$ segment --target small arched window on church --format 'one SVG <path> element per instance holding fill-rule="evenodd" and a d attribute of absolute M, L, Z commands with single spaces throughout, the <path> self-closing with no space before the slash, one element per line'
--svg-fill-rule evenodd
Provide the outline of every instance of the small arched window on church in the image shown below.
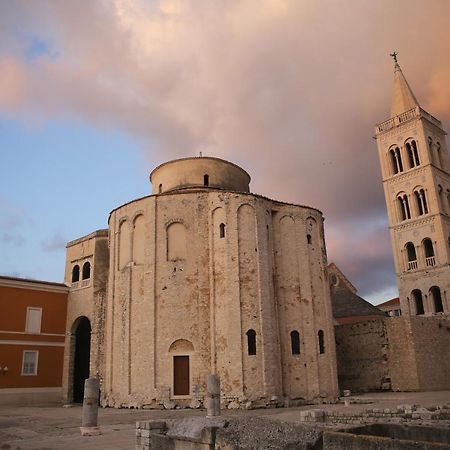
<path fill-rule="evenodd" d="M 420 163 L 417 144 L 415 140 L 411 140 L 407 142 L 406 142 L 405 146 L 409 164 L 409 168 L 413 168 L 420 165 Z"/>
<path fill-rule="evenodd" d="M 433 267 L 435 264 L 435 258 L 433 244 L 430 238 L 425 238 L 423 241 L 423 245 L 425 257 L 425 262 L 427 267 Z"/>
<path fill-rule="evenodd" d="M 295 331 L 291 331 L 290 335 L 291 339 L 291 349 L 292 355 L 300 355 L 300 336 L 298 331 L 294 330 Z"/>
<path fill-rule="evenodd" d="M 256 355 L 256 334 L 255 330 L 251 329 L 246 332 L 247 337 L 247 341 L 248 355 Z"/>
<path fill-rule="evenodd" d="M 434 305 L 434 309 L 436 313 L 440 312 L 444 312 L 443 305 L 440 288 L 436 286 L 434 286 L 430 288 L 430 292 L 432 296 Z"/>
<path fill-rule="evenodd" d="M 220 238 L 224 238 L 225 236 L 225 224 L 223 223 L 222 222 L 219 226 L 219 234 Z"/>
<path fill-rule="evenodd" d="M 408 196 L 404 193 L 400 193 L 397 197 L 397 201 L 399 209 L 400 216 L 400 220 L 403 221 L 411 218 L 411 216 Z"/>
<path fill-rule="evenodd" d="M 426 194 L 423 188 L 419 189 L 415 189 L 414 193 L 416 199 L 416 202 L 417 212 L 419 216 L 426 214 L 428 214 L 428 208 L 427 203 Z"/>
<path fill-rule="evenodd" d="M 86 280 L 90 278 L 91 274 L 91 265 L 89 262 L 85 262 L 83 265 L 82 272 L 82 280 Z"/>
<path fill-rule="evenodd" d="M 319 352 L 320 354 L 324 354 L 325 352 L 324 334 L 323 330 L 319 330 L 318 332 L 318 336 Z"/>
<path fill-rule="evenodd" d="M 310 244 L 312 243 L 312 238 L 310 234 L 307 234 L 307 243 Z"/>
<path fill-rule="evenodd" d="M 204 176 L 204 186 L 209 186 L 209 176 L 210 175 L 206 174 Z"/>
<path fill-rule="evenodd" d="M 159 184 L 159 186 L 158 191 L 160 195 L 162 192 L 162 184 Z"/>
<path fill-rule="evenodd" d="M 412 291 L 412 296 L 414 299 L 415 307 L 416 311 L 416 315 L 422 315 L 424 314 L 424 310 L 422 293 L 420 290 L 416 289 Z"/>
<path fill-rule="evenodd" d="M 79 265 L 75 265 L 72 270 L 72 283 L 78 282 L 80 277 L 80 269 Z"/>
<path fill-rule="evenodd" d="M 407 269 L 409 270 L 413 270 L 418 268 L 416 252 L 414 244 L 412 242 L 408 242 L 405 247 L 406 249 L 408 262 L 407 265 Z"/>

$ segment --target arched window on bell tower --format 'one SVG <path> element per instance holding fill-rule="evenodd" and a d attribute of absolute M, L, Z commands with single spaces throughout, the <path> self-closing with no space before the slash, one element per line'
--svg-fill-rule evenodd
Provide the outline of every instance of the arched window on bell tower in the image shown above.
<path fill-rule="evenodd" d="M 412 242 L 408 242 L 405 246 L 405 247 L 407 254 L 407 270 L 413 270 L 418 268 L 418 266 L 416 252 L 414 244 Z"/>
<path fill-rule="evenodd" d="M 400 221 L 405 221 L 403 220 L 411 219 L 411 215 L 410 211 L 409 202 L 408 196 L 404 193 L 400 193 L 397 197 L 397 202 L 399 211 Z"/>
<path fill-rule="evenodd" d="M 389 151 L 391 166 L 391 171 L 393 175 L 403 172 L 403 166 L 401 154 L 399 147 L 397 146 L 398 147 L 394 147 Z"/>
<path fill-rule="evenodd" d="M 420 163 L 418 149 L 416 141 L 413 139 L 406 142 L 405 145 L 409 167 L 409 168 L 413 168 L 420 165 Z"/>
<path fill-rule="evenodd" d="M 414 191 L 414 195 L 416 200 L 417 215 L 420 216 L 426 214 L 428 214 L 428 207 L 425 190 L 422 188 L 418 188 Z"/>

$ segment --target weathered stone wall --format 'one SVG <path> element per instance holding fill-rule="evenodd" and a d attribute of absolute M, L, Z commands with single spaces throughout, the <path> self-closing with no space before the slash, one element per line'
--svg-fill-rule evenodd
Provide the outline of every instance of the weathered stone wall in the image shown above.
<path fill-rule="evenodd" d="M 414 340 L 410 325 L 411 323 L 407 317 L 395 317 L 386 319 L 387 333 L 388 331 L 389 351 L 388 356 L 392 390 L 405 391 L 412 391 L 420 389 L 416 363 L 416 355 L 414 349 Z"/>
<path fill-rule="evenodd" d="M 387 322 L 390 347 L 390 359 L 392 384 L 393 390 L 441 390 L 450 388 L 450 319 L 442 317 L 400 317 L 392 318 Z"/>
<path fill-rule="evenodd" d="M 340 389 L 348 389 L 355 391 L 377 390 L 388 386 L 386 382 L 390 381 L 392 390 L 403 391 L 450 389 L 450 319 L 443 317 L 404 317 L 391 317 L 381 320 L 365 321 L 352 324 L 339 325 L 335 327 L 339 385 Z"/>
<path fill-rule="evenodd" d="M 327 285 L 325 248 L 321 213 L 314 209 L 274 202 L 255 195 L 201 189 L 150 196 L 127 204 L 113 211 L 110 217 L 110 272 L 106 315 L 105 404 L 135 406 L 162 404 L 172 408 L 176 402 L 185 405 L 204 397 L 206 376 L 210 371 L 220 374 L 223 399 L 236 407 L 242 402 L 263 400 L 267 402 L 290 398 L 334 397 L 337 393 L 334 340 L 329 293 Z M 174 396 L 174 359 L 176 355 L 189 355 L 190 394 L 183 396 Z M 297 329 L 301 337 L 301 355 L 292 355 L 290 333 Z M 248 330 L 256 331 L 256 355 L 248 355 Z M 324 331 L 325 349 L 323 354 L 319 353 L 318 330 Z"/>
<path fill-rule="evenodd" d="M 369 320 L 355 323 L 338 325 L 335 328 L 337 361 L 339 386 L 341 390 L 350 390 L 353 392 L 380 390 L 389 379 L 389 374 L 388 353 L 389 345 L 385 320 Z"/>

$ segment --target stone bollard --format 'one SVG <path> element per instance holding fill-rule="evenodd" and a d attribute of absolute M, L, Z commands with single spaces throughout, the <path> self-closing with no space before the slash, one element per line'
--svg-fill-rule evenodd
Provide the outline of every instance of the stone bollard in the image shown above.
<path fill-rule="evenodd" d="M 220 377 L 216 374 L 209 374 L 207 378 L 207 416 L 211 417 L 214 416 L 220 416 Z"/>
<path fill-rule="evenodd" d="M 82 425 L 80 429 L 82 436 L 92 436 L 101 434 L 101 429 L 97 426 L 98 412 L 99 388 L 99 382 L 98 378 L 89 378 L 85 380 L 84 396 L 82 414 Z"/>

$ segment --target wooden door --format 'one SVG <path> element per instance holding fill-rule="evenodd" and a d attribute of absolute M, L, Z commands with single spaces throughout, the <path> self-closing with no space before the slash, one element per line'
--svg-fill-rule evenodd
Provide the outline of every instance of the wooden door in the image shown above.
<path fill-rule="evenodd" d="M 173 376 L 174 382 L 174 395 L 190 395 L 190 387 L 189 360 L 189 356 L 174 356 L 173 362 L 174 372 Z"/>

